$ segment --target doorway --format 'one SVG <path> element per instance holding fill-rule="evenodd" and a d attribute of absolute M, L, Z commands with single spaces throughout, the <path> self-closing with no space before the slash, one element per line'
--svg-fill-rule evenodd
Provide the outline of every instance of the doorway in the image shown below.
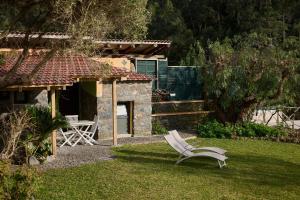
<path fill-rule="evenodd" d="M 118 102 L 117 107 L 117 124 L 118 134 L 122 136 L 133 136 L 134 132 L 133 116 L 133 108 L 134 102 L 132 101 L 129 101 L 125 102 Z"/>
<path fill-rule="evenodd" d="M 63 116 L 68 115 L 78 115 L 79 113 L 79 84 L 77 83 L 76 82 L 73 86 L 69 87 L 65 90 L 60 91 L 59 98 L 59 110 L 60 112 Z"/>

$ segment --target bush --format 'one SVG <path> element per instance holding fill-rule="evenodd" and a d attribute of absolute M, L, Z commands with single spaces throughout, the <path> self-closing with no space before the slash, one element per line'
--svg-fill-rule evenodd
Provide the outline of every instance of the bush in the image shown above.
<path fill-rule="evenodd" d="M 60 128 L 66 127 L 68 124 L 65 118 L 58 113 L 56 118 L 52 119 L 50 108 L 30 106 L 23 110 L 16 112 L 8 113 L 0 119 L 0 131 L 1 135 L 0 140 L 0 159 L 6 160 L 10 160 L 14 164 L 25 164 L 30 156 L 34 156 L 42 162 L 51 154 L 51 144 L 49 138 L 53 130 Z"/>
<path fill-rule="evenodd" d="M 51 144 L 49 140 L 51 133 L 55 130 L 59 128 L 64 128 L 68 126 L 66 119 L 58 112 L 56 116 L 53 120 L 52 118 L 50 108 L 45 107 L 30 106 L 25 109 L 31 118 L 31 122 L 34 126 L 29 130 L 24 139 L 27 157 L 31 156 L 35 156 L 39 161 L 43 162 L 47 157 L 47 156 L 51 154 Z"/>
<path fill-rule="evenodd" d="M 270 136 L 275 137 L 281 136 L 287 134 L 279 127 L 270 127 L 262 124 L 258 124 L 251 122 L 246 122 L 241 125 L 238 126 L 238 128 L 236 128 L 236 133 L 238 136 L 247 137 L 272 137 Z"/>
<path fill-rule="evenodd" d="M 14 112 L 7 114 L 2 118 L 0 120 L 0 131 L 1 135 L 0 140 L 0 159 L 5 160 L 9 160 L 14 158 L 19 152 L 21 146 L 22 148 L 22 144 L 20 144 L 20 138 L 25 131 L 26 130 L 32 126 L 31 122 L 30 121 L 30 117 L 27 112 L 21 111 L 19 112 Z"/>
<path fill-rule="evenodd" d="M 168 130 L 158 121 L 154 121 L 152 124 L 152 134 L 157 135 L 168 134 Z"/>
<path fill-rule="evenodd" d="M 55 130 L 59 128 L 64 128 L 68 126 L 68 124 L 65 118 L 59 113 L 57 113 L 55 118 L 53 120 L 52 117 L 50 108 L 46 107 L 29 106 L 25 109 L 31 118 L 31 122 L 36 126 L 30 131 L 41 141 L 43 141 L 50 137 L 50 134 Z"/>
<path fill-rule="evenodd" d="M 203 124 L 199 124 L 197 127 L 197 131 L 200 137 L 215 138 L 231 138 L 231 136 L 233 132 L 233 127 L 229 125 L 230 124 L 225 125 L 216 121 L 217 120 L 211 120 L 213 121 L 209 121 Z"/>
<path fill-rule="evenodd" d="M 39 180 L 35 169 L 29 167 L 25 165 L 19 168 L 14 170 L 9 162 L 7 161 L 0 160 L 0 199 L 12 199 L 25 200 L 33 198 L 33 195 L 37 188 Z"/>
<path fill-rule="evenodd" d="M 231 138 L 235 136 L 246 137 L 276 137 L 284 135 L 286 135 L 286 133 L 282 128 L 278 127 L 274 128 L 275 127 L 270 127 L 262 124 L 258 124 L 251 122 L 246 122 L 239 124 L 231 125 L 233 124 L 225 124 L 225 125 L 215 120 L 211 120 L 197 126 L 197 131 L 200 137 L 215 138 Z"/>

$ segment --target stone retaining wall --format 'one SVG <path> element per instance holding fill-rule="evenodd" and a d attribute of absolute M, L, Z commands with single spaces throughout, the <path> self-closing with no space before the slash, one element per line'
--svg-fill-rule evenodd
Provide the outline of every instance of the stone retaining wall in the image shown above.
<path fill-rule="evenodd" d="M 175 129 L 178 130 L 195 130 L 197 126 L 197 124 L 203 120 L 203 118 L 209 115 L 213 115 L 213 113 L 208 114 L 202 113 L 204 114 L 201 113 L 197 114 L 180 114 L 176 115 L 160 116 L 156 116 L 152 118 L 152 122 L 158 121 L 166 128 L 169 130 Z M 153 114 L 165 113 L 169 113 L 192 112 L 203 111 L 208 110 L 212 110 L 211 107 L 210 103 L 205 104 L 205 103 L 201 101 L 201 102 L 176 103 L 166 103 L 162 104 L 156 103 L 153 104 Z"/>
<path fill-rule="evenodd" d="M 158 121 L 168 130 L 187 130 L 191 131 L 192 130 L 196 130 L 197 124 L 203 120 L 203 118 L 207 116 L 207 114 L 198 114 L 196 115 L 183 115 L 165 116 L 153 117 L 152 120 L 153 122 Z"/>

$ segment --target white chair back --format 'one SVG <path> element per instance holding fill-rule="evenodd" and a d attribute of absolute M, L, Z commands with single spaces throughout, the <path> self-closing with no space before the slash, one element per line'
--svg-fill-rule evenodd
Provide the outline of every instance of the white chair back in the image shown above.
<path fill-rule="evenodd" d="M 95 114 L 93 121 L 95 122 L 92 126 L 90 130 L 91 130 L 91 132 L 95 134 L 95 133 L 97 130 L 99 126 L 99 117 L 96 115 Z"/>
<path fill-rule="evenodd" d="M 78 122 L 78 115 L 66 115 L 65 118 L 66 118 L 68 122 Z"/>
<path fill-rule="evenodd" d="M 187 143 L 179 134 L 176 130 L 171 130 L 173 131 L 169 131 L 169 134 L 173 136 L 177 142 L 181 144 L 183 146 L 188 149 L 193 149 L 193 146 Z"/>
<path fill-rule="evenodd" d="M 185 156 L 192 156 L 193 154 L 192 152 L 186 149 L 180 144 L 177 142 L 175 138 L 171 135 L 166 135 L 164 136 L 166 140 L 169 144 L 171 146 L 179 153 Z"/>

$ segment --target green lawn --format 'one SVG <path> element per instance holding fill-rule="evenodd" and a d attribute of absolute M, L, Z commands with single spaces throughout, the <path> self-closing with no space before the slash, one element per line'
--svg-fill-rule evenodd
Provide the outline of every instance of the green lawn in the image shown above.
<path fill-rule="evenodd" d="M 92 199 L 191 199 L 276 199 L 300 199 L 300 145 L 251 140 L 245 141 L 210 139 L 196 139 L 191 142 L 198 142 L 202 145 L 217 146 L 227 149 L 229 158 L 227 168 L 219 169 L 215 160 L 199 158 L 189 159 L 178 166 L 174 165 L 178 155 L 166 143 L 160 143 L 144 145 L 131 145 L 115 148 L 115 153 L 119 159 L 73 168 L 47 171 L 42 176 L 42 184 L 37 195 L 37 199 L 83 199 L 87 200 Z"/>

